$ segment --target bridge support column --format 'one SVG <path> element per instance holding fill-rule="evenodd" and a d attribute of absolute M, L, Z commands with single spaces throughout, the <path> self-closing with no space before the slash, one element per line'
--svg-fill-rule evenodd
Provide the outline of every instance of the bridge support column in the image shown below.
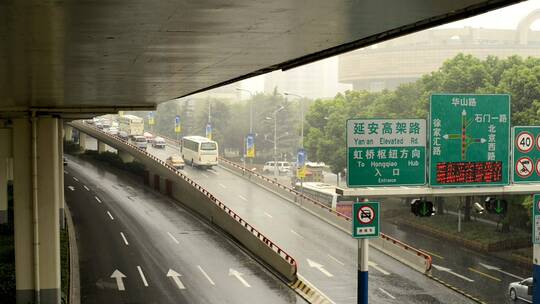
<path fill-rule="evenodd" d="M 79 145 L 81 149 L 81 150 L 85 151 L 86 149 L 86 137 L 87 135 L 85 133 L 81 132 L 79 132 Z"/>
<path fill-rule="evenodd" d="M 60 304 L 60 255 L 59 222 L 59 182 L 58 119 L 47 117 L 28 119 L 14 119 L 13 125 L 14 185 L 15 268 L 16 276 L 16 304 L 28 303 Z"/>
<path fill-rule="evenodd" d="M 64 155 L 63 150 L 63 136 L 65 127 L 62 119 L 58 119 L 58 166 L 59 178 L 58 182 L 59 202 L 59 217 L 60 229 L 65 229 L 65 215 L 64 210 L 65 206 L 64 187 L 64 168 L 63 159 Z"/>
<path fill-rule="evenodd" d="M 132 162 L 134 161 L 134 157 L 130 154 L 124 151 L 120 150 L 118 150 L 118 154 L 120 158 L 121 158 L 124 163 Z"/>
<path fill-rule="evenodd" d="M 69 142 L 72 142 L 73 140 L 73 128 L 69 125 L 64 125 L 64 139 Z"/>
<path fill-rule="evenodd" d="M 11 129 L 0 129 L 0 224 L 6 224 L 8 221 L 8 192 L 9 166 L 12 149 L 12 144 Z"/>
<path fill-rule="evenodd" d="M 106 147 L 107 147 L 106 144 L 96 139 L 97 143 L 97 149 L 99 154 L 100 152 L 100 154 L 106 151 L 107 150 Z"/>

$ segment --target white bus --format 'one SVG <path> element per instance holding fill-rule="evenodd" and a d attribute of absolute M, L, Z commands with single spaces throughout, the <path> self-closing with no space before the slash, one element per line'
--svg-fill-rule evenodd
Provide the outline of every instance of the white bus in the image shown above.
<path fill-rule="evenodd" d="M 193 166 L 209 168 L 218 164 L 218 146 L 217 142 L 208 139 L 208 138 L 200 136 L 186 136 L 182 138 L 181 153 L 185 163 Z"/>
<path fill-rule="evenodd" d="M 124 115 L 118 117 L 119 131 L 121 131 L 125 132 L 129 136 L 143 135 L 144 129 L 144 123 L 143 119 L 137 116 L 131 115 Z"/>

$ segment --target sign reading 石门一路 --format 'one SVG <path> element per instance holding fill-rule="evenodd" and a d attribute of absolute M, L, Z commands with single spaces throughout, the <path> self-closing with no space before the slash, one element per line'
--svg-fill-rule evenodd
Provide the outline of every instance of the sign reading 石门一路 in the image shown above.
<path fill-rule="evenodd" d="M 512 160 L 513 168 L 512 181 L 515 183 L 523 183 L 540 182 L 540 126 L 516 126 L 512 128 L 513 148 Z"/>
<path fill-rule="evenodd" d="M 438 94 L 431 95 L 430 110 L 430 186 L 449 186 L 506 185 L 509 181 L 509 152 L 510 130 L 510 95 Z"/>
<path fill-rule="evenodd" d="M 426 183 L 425 165 L 426 151 L 426 121 L 422 119 L 348 119 L 347 124 L 347 182 L 349 187 L 382 186 L 417 185 L 422 185 Z"/>

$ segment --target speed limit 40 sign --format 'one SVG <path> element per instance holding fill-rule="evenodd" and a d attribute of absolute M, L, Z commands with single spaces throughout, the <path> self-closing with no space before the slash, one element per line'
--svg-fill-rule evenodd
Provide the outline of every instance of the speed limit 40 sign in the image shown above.
<path fill-rule="evenodd" d="M 513 171 L 512 178 L 514 183 L 531 183 L 540 181 L 540 126 L 517 126 L 512 129 L 513 139 Z"/>

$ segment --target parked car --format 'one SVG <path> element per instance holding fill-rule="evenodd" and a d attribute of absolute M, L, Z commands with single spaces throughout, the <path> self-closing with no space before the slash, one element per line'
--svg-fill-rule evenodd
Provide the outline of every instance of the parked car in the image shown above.
<path fill-rule="evenodd" d="M 171 166 L 177 169 L 184 169 L 185 164 L 183 158 L 178 155 L 171 155 L 166 159 L 166 163 Z"/>
<path fill-rule="evenodd" d="M 290 173 L 291 169 L 291 166 L 289 162 L 283 161 L 278 161 L 277 164 L 278 171 L 281 175 L 282 174 Z M 275 169 L 275 162 L 273 161 L 267 161 L 263 167 L 263 172 L 266 173 L 273 173 Z"/>
<path fill-rule="evenodd" d="M 161 137 L 155 137 L 153 141 L 152 142 L 152 147 L 159 148 L 164 148 L 166 147 L 166 143 L 164 139 Z"/>
<path fill-rule="evenodd" d="M 516 282 L 510 283 L 508 288 L 509 292 L 510 299 L 513 301 L 517 301 L 518 299 L 529 303 L 532 303 L 532 294 L 533 282 L 533 278 L 531 277 L 518 282 Z"/>

